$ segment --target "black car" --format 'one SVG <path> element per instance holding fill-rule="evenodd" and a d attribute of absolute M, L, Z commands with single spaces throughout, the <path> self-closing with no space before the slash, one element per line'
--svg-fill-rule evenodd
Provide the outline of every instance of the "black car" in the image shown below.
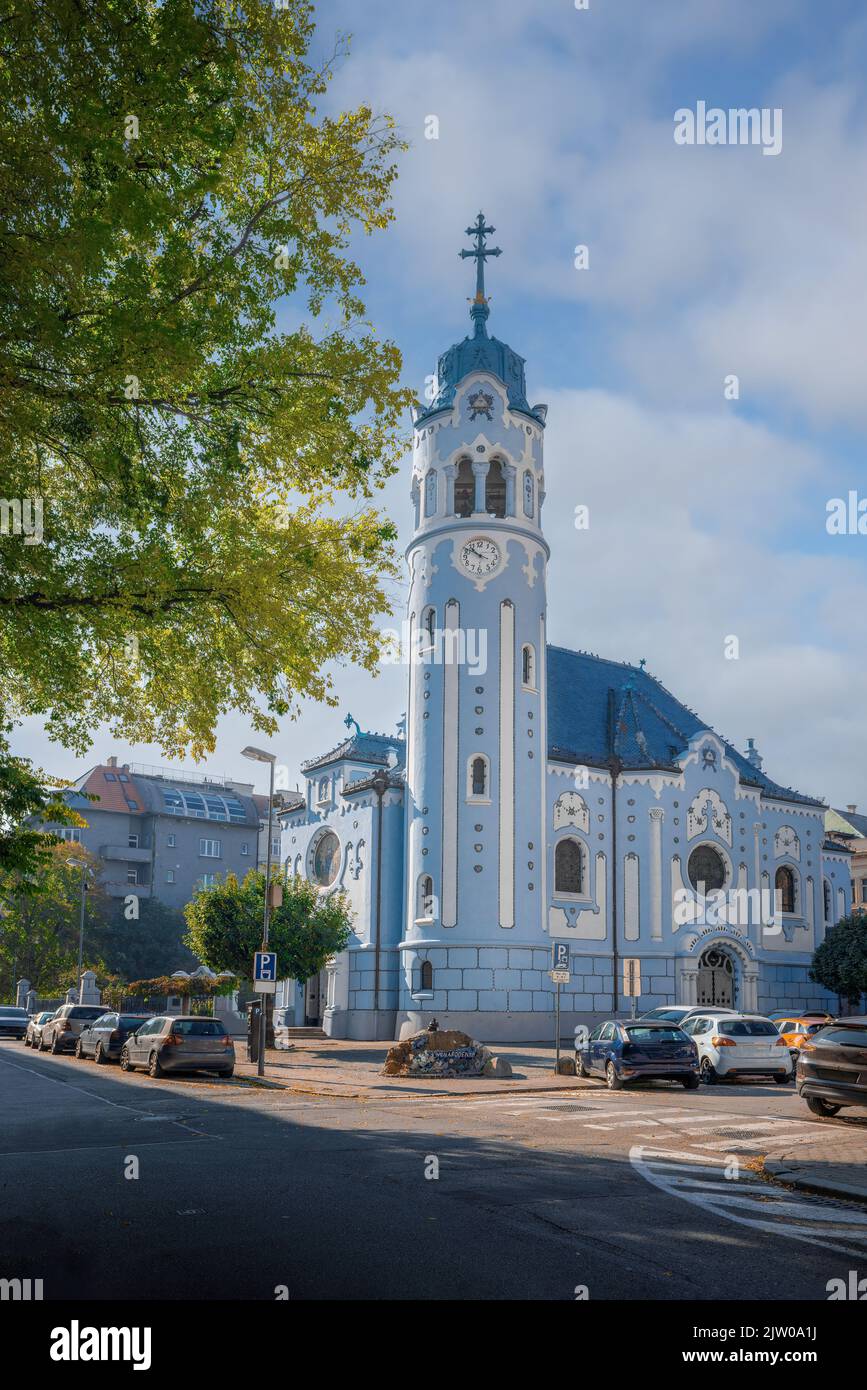
<path fill-rule="evenodd" d="M 119 1059 L 122 1048 L 129 1035 L 150 1019 L 153 1015 L 145 1013 L 129 1013 L 107 1012 L 83 1026 L 75 1045 L 75 1056 L 80 1059 L 93 1056 L 97 1063 L 106 1063 L 112 1060 Z"/>
<path fill-rule="evenodd" d="M 0 1036 L 14 1037 L 20 1040 L 26 1035 L 29 1019 L 25 1009 L 11 1006 L 0 1006 Z"/>
<path fill-rule="evenodd" d="M 824 1117 L 834 1116 L 844 1106 L 867 1106 L 867 1016 L 853 1016 L 834 1020 L 805 1040 L 799 1051 L 796 1076 L 798 1091 L 814 1114 Z"/>

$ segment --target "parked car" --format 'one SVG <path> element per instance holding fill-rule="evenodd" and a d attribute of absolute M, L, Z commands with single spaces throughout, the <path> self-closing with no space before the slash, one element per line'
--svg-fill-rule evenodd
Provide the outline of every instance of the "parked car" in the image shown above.
<path fill-rule="evenodd" d="M 83 1026 L 106 1012 L 103 1005 L 87 1005 L 65 1004 L 43 1026 L 38 1041 L 38 1050 L 42 1051 L 48 1049 L 55 1055 L 61 1052 L 73 1050 Z"/>
<path fill-rule="evenodd" d="M 699 1085 L 698 1058 L 696 1047 L 676 1024 L 658 1021 L 634 1020 L 610 1020 L 593 1029 L 586 1041 L 576 1040 L 576 1071 L 581 1078 L 596 1075 L 605 1079 L 609 1089 L 618 1090 L 627 1082 L 648 1079 L 671 1079 L 692 1090 Z"/>
<path fill-rule="evenodd" d="M 781 1085 L 792 1079 L 794 1069 L 789 1049 L 772 1020 L 760 1015 L 734 1014 L 713 1009 L 688 1019 L 682 1029 L 692 1039 L 698 1050 L 701 1079 L 711 1084 L 725 1077 L 771 1075 Z"/>
<path fill-rule="evenodd" d="M 669 1022 L 681 1026 L 686 1019 L 706 1012 L 709 1006 L 660 1006 L 649 1011 L 641 1016 L 641 1021 L 656 1021 Z M 716 1011 L 720 1014 L 728 1013 L 735 1014 L 737 1010 L 717 1007 Z"/>
<path fill-rule="evenodd" d="M 794 1062 L 796 1062 L 798 1053 L 806 1038 L 814 1034 L 827 1026 L 825 1021 L 812 1021 L 808 1018 L 793 1014 L 789 1014 L 783 1018 L 772 1020 L 788 1046 Z"/>
<path fill-rule="evenodd" d="M 143 1066 L 153 1078 L 169 1072 L 187 1070 L 212 1070 L 227 1076 L 233 1075 L 235 1060 L 234 1045 L 222 1022 L 209 1017 L 164 1015 L 149 1020 L 128 1037 L 121 1050 L 120 1065 L 125 1072 Z"/>
<path fill-rule="evenodd" d="M 30 1016 L 24 1039 L 25 1046 L 37 1047 L 42 1029 L 46 1023 L 54 1017 L 56 1011 L 48 1010 Z"/>
<path fill-rule="evenodd" d="M 123 1045 L 130 1034 L 150 1019 L 153 1015 L 145 1013 L 131 1014 L 113 1012 L 107 1012 L 85 1025 L 78 1037 L 75 1046 L 75 1056 L 80 1059 L 92 1056 L 96 1062 L 100 1064 L 119 1059 Z"/>
<path fill-rule="evenodd" d="M 25 1009 L 12 1006 L 0 1006 L 0 1037 L 14 1037 L 20 1040 L 25 1037 L 28 1024 L 28 1016 Z"/>
<path fill-rule="evenodd" d="M 798 1055 L 797 1078 L 798 1094 L 805 1099 L 808 1107 L 813 1113 L 823 1118 L 833 1116 L 844 1106 L 867 1106 L 867 1016 L 852 1016 L 837 1019 L 803 1042 Z"/>

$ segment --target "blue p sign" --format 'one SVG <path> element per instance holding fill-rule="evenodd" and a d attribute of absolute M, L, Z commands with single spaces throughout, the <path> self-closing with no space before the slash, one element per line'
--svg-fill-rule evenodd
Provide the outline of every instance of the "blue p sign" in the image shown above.
<path fill-rule="evenodd" d="M 254 981 L 277 981 L 277 958 L 275 952 L 256 952 L 254 966 Z"/>
<path fill-rule="evenodd" d="M 569 970 L 570 946 L 568 942 L 552 943 L 552 969 L 557 970 Z"/>

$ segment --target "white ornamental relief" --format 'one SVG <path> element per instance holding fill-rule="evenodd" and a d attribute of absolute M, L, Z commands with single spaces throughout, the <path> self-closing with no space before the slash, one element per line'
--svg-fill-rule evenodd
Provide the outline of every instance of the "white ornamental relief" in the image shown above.
<path fill-rule="evenodd" d="M 776 832 L 774 838 L 774 853 L 776 858 L 785 856 L 800 861 L 801 855 L 800 839 L 793 827 L 787 825 L 779 828 Z"/>
<path fill-rule="evenodd" d="M 589 834 L 590 824 L 589 810 L 586 803 L 582 797 L 575 792 L 564 792 L 559 797 L 554 807 L 554 828 L 559 829 L 566 826 L 572 826 Z"/>
<path fill-rule="evenodd" d="M 730 814 L 719 793 L 710 788 L 704 788 L 696 796 L 690 805 L 687 816 L 687 838 L 690 840 L 701 834 L 708 834 L 709 820 L 713 831 L 730 846 L 732 845 L 732 823 Z"/>

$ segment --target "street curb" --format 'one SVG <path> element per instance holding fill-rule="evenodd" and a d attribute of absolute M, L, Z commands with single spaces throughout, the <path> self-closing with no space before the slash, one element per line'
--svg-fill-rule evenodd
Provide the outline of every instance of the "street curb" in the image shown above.
<path fill-rule="evenodd" d="M 571 1096 L 582 1093 L 576 1087 L 546 1086 L 527 1088 L 519 1091 L 502 1087 L 459 1092 L 432 1090 L 424 1092 L 403 1090 L 381 1092 L 370 1089 L 332 1091 L 301 1083 L 282 1082 L 253 1077 L 240 1076 L 236 1073 L 234 1079 L 243 1084 L 266 1089 L 276 1089 L 328 1099 L 370 1099 L 389 1101 L 397 1099 L 410 1101 L 429 1098 L 466 1100 L 486 1096 L 509 1096 L 516 1099 L 522 1096 L 549 1095 Z"/>
<path fill-rule="evenodd" d="M 818 1178 L 802 1178 L 797 1175 L 801 1165 L 787 1160 L 766 1160 L 763 1165 L 764 1172 L 771 1178 L 797 1190 L 867 1203 L 867 1187 L 857 1187 L 838 1180 L 834 1182 L 828 1182 Z"/>

